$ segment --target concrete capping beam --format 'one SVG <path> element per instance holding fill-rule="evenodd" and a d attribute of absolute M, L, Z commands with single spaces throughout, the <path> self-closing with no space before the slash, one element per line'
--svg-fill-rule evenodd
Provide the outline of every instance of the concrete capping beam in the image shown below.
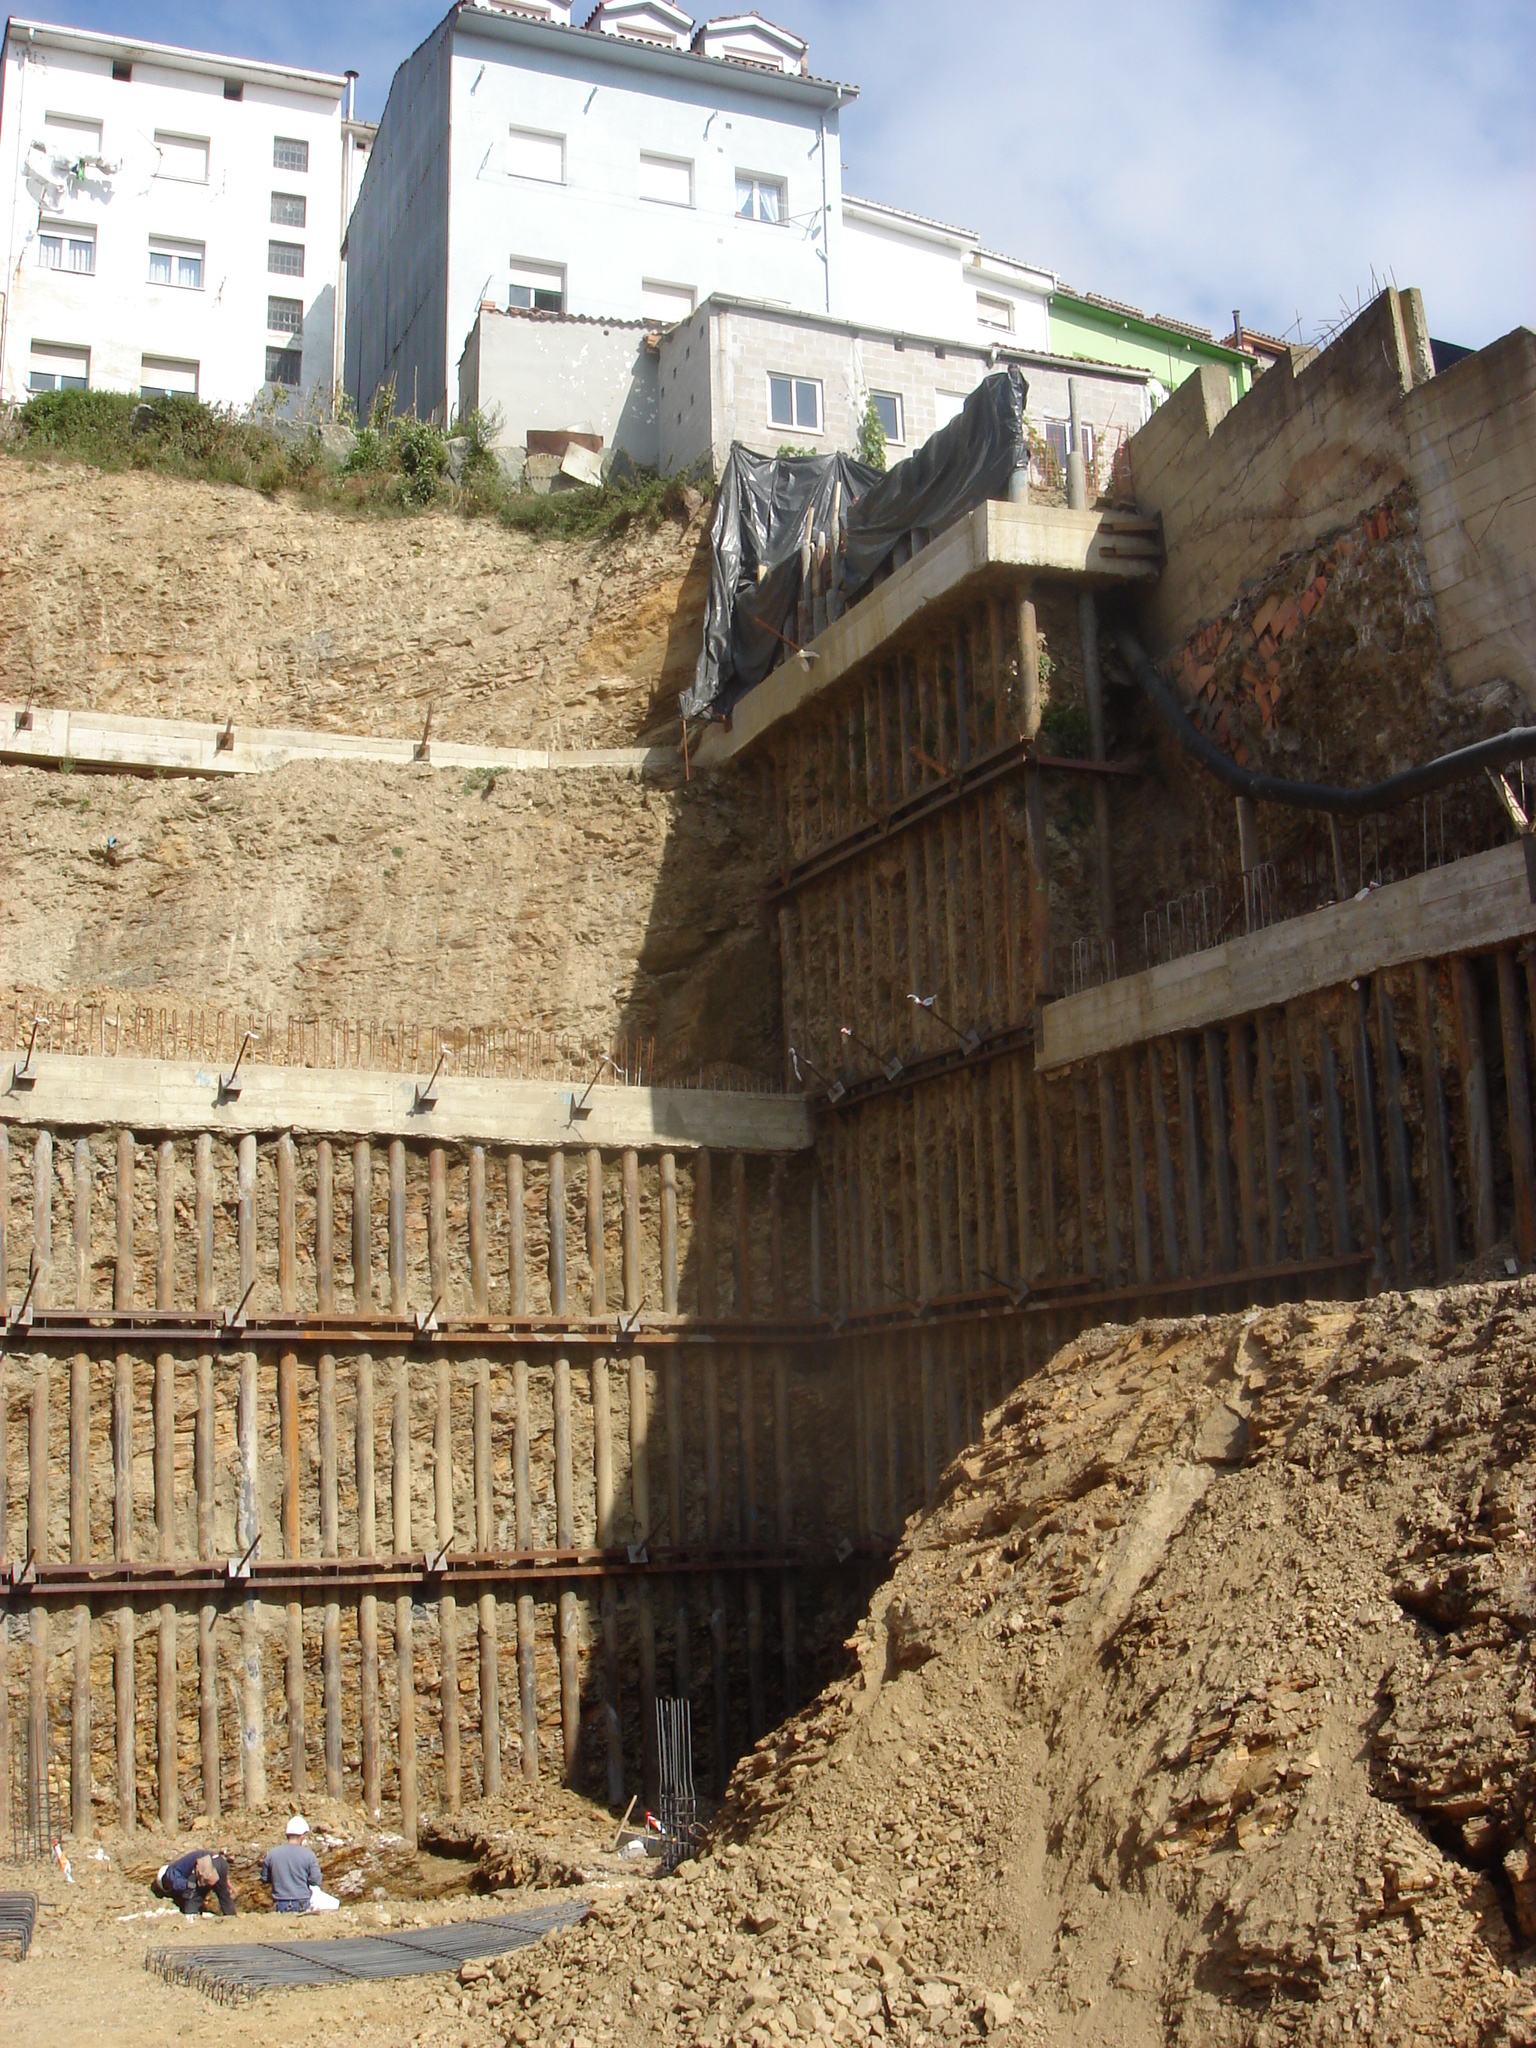
<path fill-rule="evenodd" d="M 1050 1070 L 1168 1035 L 1187 1032 L 1266 1009 L 1373 973 L 1422 960 L 1493 949 L 1536 934 L 1536 840 L 1496 848 L 1372 891 L 1369 895 L 1285 921 L 1264 931 L 1043 1006 L 1037 1069 Z"/>
<path fill-rule="evenodd" d="M 219 745 L 226 728 L 210 720 L 179 720 L 101 713 L 86 709 L 40 708 L 0 702 L 0 761 L 54 767 L 66 761 L 83 768 L 208 776 L 264 774 L 301 761 L 507 772 L 606 770 L 661 773 L 682 769 L 681 750 L 669 747 L 562 750 L 488 747 L 432 738 L 422 753 L 418 739 L 234 725 L 228 746 Z"/>
<path fill-rule="evenodd" d="M 699 740 L 693 759 L 700 767 L 720 766 L 763 738 L 768 731 L 828 692 L 930 607 L 954 601 L 989 570 L 1057 577 L 1100 585 L 1152 583 L 1161 572 L 1163 555 L 1160 522 L 1133 513 L 1103 509 L 1079 511 L 1037 505 L 987 502 L 966 515 L 817 636 L 806 651 L 814 657 L 807 670 L 793 655 L 738 702 L 727 721 L 711 724 Z"/>
<path fill-rule="evenodd" d="M 810 1111 L 802 1097 L 673 1088 L 595 1086 L 581 1116 L 571 1111 L 585 1084 L 438 1075 L 433 1108 L 418 1107 L 418 1088 L 426 1088 L 430 1068 L 417 1075 L 372 1070 L 277 1067 L 248 1059 L 239 1071 L 239 1094 L 225 1098 L 217 1065 L 37 1052 L 18 1079 L 24 1055 L 17 1050 L 0 1069 L 0 1122 L 62 1130 L 129 1129 L 144 1136 L 275 1134 L 284 1132 L 345 1139 L 397 1137 L 423 1144 L 472 1144 L 545 1152 L 561 1148 L 714 1150 L 783 1155 L 812 1147 Z"/>

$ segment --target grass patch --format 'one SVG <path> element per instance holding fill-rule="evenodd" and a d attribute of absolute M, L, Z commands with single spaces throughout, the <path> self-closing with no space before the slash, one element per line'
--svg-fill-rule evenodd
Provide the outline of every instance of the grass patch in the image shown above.
<path fill-rule="evenodd" d="M 706 478 L 641 476 L 623 484 L 538 495 L 511 487 L 492 450 L 500 421 L 476 413 L 457 425 L 455 438 L 465 443 L 459 480 L 449 477 L 449 441 L 438 427 L 392 410 L 392 393 L 383 392 L 343 459 L 316 428 L 278 434 L 269 423 L 181 396 L 142 401 L 127 393 L 69 391 L 34 395 L 0 424 L 0 449 L 33 461 L 80 462 L 110 473 L 137 471 L 248 488 L 272 498 L 290 494 L 309 504 L 363 513 L 413 515 L 433 505 L 466 517 L 495 518 L 511 530 L 559 538 L 614 537 L 638 521 L 651 527 L 688 516 L 690 493 L 712 490 Z"/>

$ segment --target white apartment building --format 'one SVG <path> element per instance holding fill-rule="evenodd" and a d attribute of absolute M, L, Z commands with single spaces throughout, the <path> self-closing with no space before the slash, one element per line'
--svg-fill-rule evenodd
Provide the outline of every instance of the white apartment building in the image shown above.
<path fill-rule="evenodd" d="M 370 130 L 349 120 L 350 79 L 11 18 L 0 51 L 0 179 L 9 189 L 6 271 L 0 326 L 0 393 L 7 401 L 58 388 L 190 393 L 216 404 L 245 408 L 264 390 L 289 403 L 332 388 L 341 320 L 339 250 Z"/>
<path fill-rule="evenodd" d="M 566 0 L 462 0 L 396 73 L 347 236 L 348 313 L 345 386 L 362 409 L 389 379 L 402 409 L 448 413 L 457 401 L 458 363 L 482 305 L 670 325 L 716 290 L 812 310 L 836 310 L 844 265 L 838 117 L 854 89 L 807 75 L 803 42 L 752 13 L 696 24 L 670 0 L 603 0 L 578 28 Z"/>
<path fill-rule="evenodd" d="M 671 328 L 712 297 L 948 341 L 966 349 L 1049 350 L 1052 273 L 984 250 L 974 233 L 841 192 L 840 116 L 857 89 L 811 76 L 805 42 L 752 11 L 696 22 L 671 0 L 599 0 L 578 26 L 568 0 L 461 0 L 396 75 L 344 252 L 352 302 L 344 384 L 361 409 L 391 379 L 401 408 L 450 415 L 466 390 L 489 389 L 482 344 L 555 367 L 555 342 L 477 325 L 483 312 L 546 314 L 609 325 L 607 348 L 566 338 L 594 358 L 591 426 L 617 426 L 608 362 L 627 322 Z M 540 386 L 518 373 L 514 432 Z M 557 380 L 581 418 L 579 378 Z M 648 407 L 627 406 L 630 430 Z"/>
<path fill-rule="evenodd" d="M 982 249 L 975 233 L 869 200 L 843 196 L 843 242 L 842 307 L 847 316 L 875 327 L 907 334 L 935 335 L 962 344 L 1044 351 L 1050 348 L 1050 294 L 1058 286 L 1054 273 Z"/>

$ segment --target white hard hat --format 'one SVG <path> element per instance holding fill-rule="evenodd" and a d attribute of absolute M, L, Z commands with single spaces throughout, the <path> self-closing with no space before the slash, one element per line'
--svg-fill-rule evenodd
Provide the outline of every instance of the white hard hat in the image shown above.
<path fill-rule="evenodd" d="M 309 1823 L 305 1817 L 300 1814 L 296 1814 L 287 1822 L 286 1835 L 290 1838 L 299 1838 L 307 1835 L 310 1831 Z"/>

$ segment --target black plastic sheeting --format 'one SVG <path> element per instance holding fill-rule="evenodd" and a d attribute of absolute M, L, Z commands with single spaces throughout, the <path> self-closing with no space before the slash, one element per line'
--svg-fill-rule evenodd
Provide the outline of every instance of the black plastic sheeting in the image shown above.
<path fill-rule="evenodd" d="M 834 495 L 839 496 L 843 545 L 832 570 L 834 614 L 863 595 L 902 538 L 919 528 L 933 534 L 988 499 L 1006 498 L 1013 473 L 1029 460 L 1023 419 L 1028 387 L 1018 367 L 989 375 L 970 395 L 958 416 L 886 475 L 847 456 L 763 458 L 733 443 L 718 490 L 711 536 L 711 578 L 704 633 L 693 686 L 680 699 L 684 716 L 724 717 L 740 697 L 797 648 L 801 585 L 801 548 L 809 516 L 813 535 L 830 533 Z"/>

